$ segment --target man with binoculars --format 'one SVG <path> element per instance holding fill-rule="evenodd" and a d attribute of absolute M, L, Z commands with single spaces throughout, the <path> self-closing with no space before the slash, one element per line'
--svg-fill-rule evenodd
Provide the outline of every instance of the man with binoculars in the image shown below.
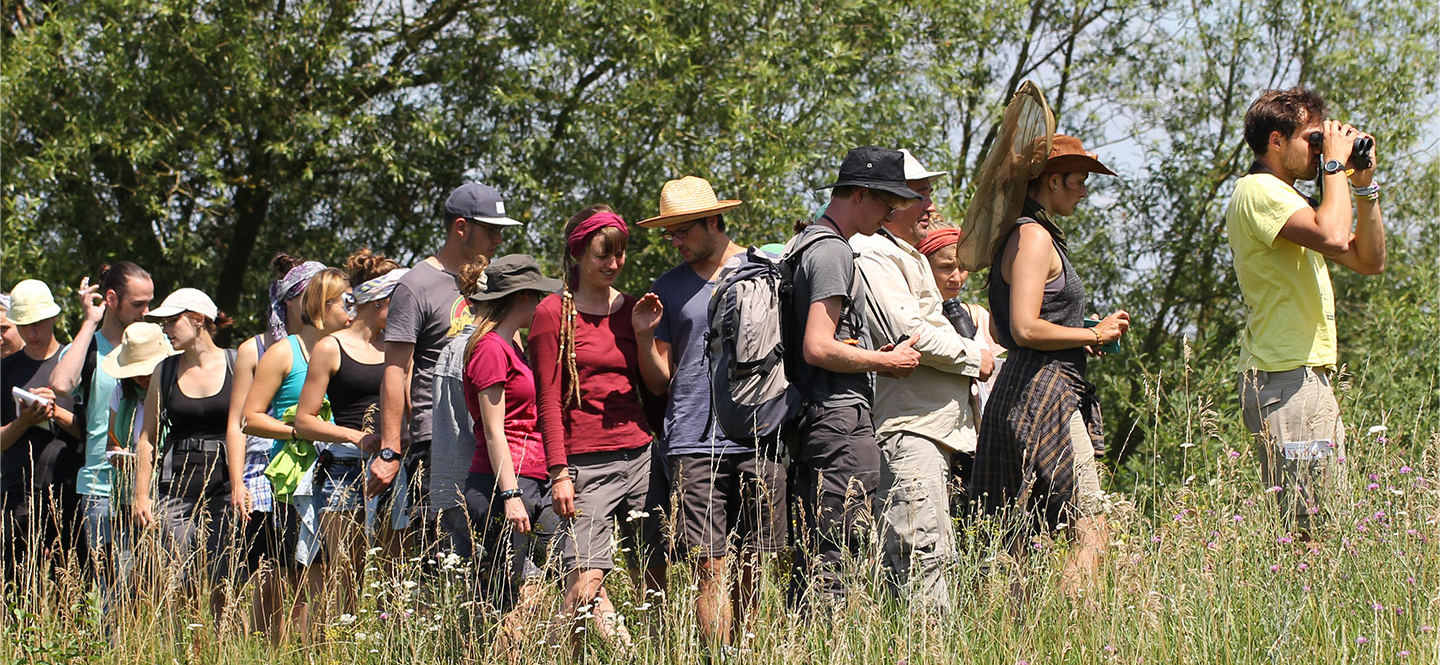
<path fill-rule="evenodd" d="M 1238 180 L 1226 214 L 1226 228 L 1243 297 L 1249 311 L 1242 337 L 1238 379 L 1244 422 L 1252 434 L 1265 488 L 1275 494 L 1288 524 L 1305 537 L 1313 537 L 1326 495 L 1345 485 L 1344 429 L 1331 385 L 1337 363 L 1335 311 L 1327 258 L 1360 274 L 1375 275 L 1385 268 L 1385 239 L 1379 204 L 1380 188 L 1374 181 L 1375 159 L 1373 137 L 1327 117 L 1322 97 L 1298 87 L 1287 90 L 1267 90 L 1251 105 L 1244 118 L 1244 138 L 1257 156 L 1248 174 Z M 1295 189 L 1294 181 L 1317 178 L 1321 198 L 1318 202 Z M 1352 229 L 1352 200 L 1359 220 Z"/>

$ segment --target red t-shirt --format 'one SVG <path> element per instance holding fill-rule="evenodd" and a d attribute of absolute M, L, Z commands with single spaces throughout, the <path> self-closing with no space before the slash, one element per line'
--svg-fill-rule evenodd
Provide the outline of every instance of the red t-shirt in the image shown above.
<path fill-rule="evenodd" d="M 561 298 L 557 293 L 546 297 L 537 307 L 529 333 L 529 350 L 535 371 L 539 402 L 539 419 L 548 466 L 565 465 L 570 454 L 623 450 L 644 446 L 652 439 L 641 401 L 637 342 L 630 314 L 637 300 L 626 294 L 617 313 L 606 315 L 577 313 L 575 323 L 575 348 L 580 397 L 576 403 L 564 406 L 564 395 L 573 377 L 564 376 L 563 386 L 559 352 Z"/>
<path fill-rule="evenodd" d="M 512 459 L 512 464 L 518 475 L 542 480 L 548 478 L 544 447 L 537 428 L 536 387 L 533 373 L 513 345 L 492 331 L 481 338 L 465 367 L 464 398 L 474 423 L 473 430 L 477 443 L 469 472 L 493 474 L 479 403 L 479 393 L 492 386 L 503 383 L 505 412 L 503 428 Z"/>

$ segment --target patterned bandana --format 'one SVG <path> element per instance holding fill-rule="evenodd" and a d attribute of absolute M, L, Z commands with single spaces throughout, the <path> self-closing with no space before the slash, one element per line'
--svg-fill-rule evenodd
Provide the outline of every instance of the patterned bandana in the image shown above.
<path fill-rule="evenodd" d="M 410 270 L 407 268 L 398 268 L 365 282 L 353 288 L 347 299 L 347 305 L 353 307 L 389 297 L 401 279 Z"/>
<path fill-rule="evenodd" d="M 291 269 L 285 276 L 273 282 L 269 290 L 271 304 L 269 326 L 269 333 L 272 341 L 278 342 L 286 338 L 285 315 L 285 302 L 300 295 L 313 277 L 327 267 L 318 261 L 309 261 Z"/>

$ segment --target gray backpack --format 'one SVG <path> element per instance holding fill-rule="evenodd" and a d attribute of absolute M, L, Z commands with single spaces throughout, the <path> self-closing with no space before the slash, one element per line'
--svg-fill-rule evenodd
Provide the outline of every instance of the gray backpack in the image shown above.
<path fill-rule="evenodd" d="M 782 303 L 782 288 L 789 274 L 781 262 L 752 247 L 737 257 L 738 265 L 728 268 L 714 291 L 709 306 L 709 329 L 706 334 L 707 354 L 711 376 L 712 420 L 730 440 L 746 441 L 778 434 L 799 412 L 800 396 L 787 377 L 784 366 L 786 354 L 785 326 L 782 321 L 786 317 Z"/>

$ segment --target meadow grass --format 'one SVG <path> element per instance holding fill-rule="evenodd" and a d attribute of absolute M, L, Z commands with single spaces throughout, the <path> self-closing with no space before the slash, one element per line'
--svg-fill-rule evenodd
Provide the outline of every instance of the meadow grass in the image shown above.
<path fill-rule="evenodd" d="M 1330 518 L 1313 543 L 1288 536 L 1271 495 L 1261 485 L 1248 438 L 1200 399 L 1181 398 L 1186 413 L 1170 414 L 1174 446 L 1160 454 L 1180 456 L 1181 482 L 1147 482 L 1145 468 L 1159 463 L 1132 460 L 1133 492 L 1113 497 L 1111 547 L 1100 567 L 1100 584 L 1078 601 L 1057 592 L 1068 545 L 1064 539 L 1035 538 L 1020 562 L 999 553 L 981 524 L 960 525 L 961 558 L 953 573 L 955 608 L 939 616 L 889 598 L 879 577 L 874 541 L 852 565 L 857 581 L 845 606 L 798 616 L 785 609 L 783 561 L 770 560 L 759 609 L 737 651 L 713 655 L 712 663 L 998 663 L 1440 663 L 1440 431 L 1422 406 L 1407 421 L 1377 428 L 1362 411 L 1349 426 L 1348 490 L 1329 499 Z M 610 648 L 586 625 L 577 655 L 555 638 L 564 630 L 547 625 L 560 604 L 558 583 L 549 585 L 527 627 L 498 647 L 499 617 L 470 591 L 463 562 L 382 561 L 377 549 L 367 557 L 367 576 L 352 614 L 327 616 L 308 641 L 292 636 L 276 646 L 250 630 L 245 602 L 217 617 L 210 614 L 207 583 L 189 590 L 174 565 L 148 574 L 142 595 L 107 604 L 72 559 L 50 576 L 32 574 L 33 587 L 8 593 L 0 631 L 0 656 L 15 662 L 337 662 L 352 663 L 437 662 L 495 663 L 594 662 L 697 663 L 712 658 L 699 636 L 693 612 L 696 586 L 687 565 L 672 566 L 666 599 L 639 599 L 622 570 L 611 575 L 606 585 L 636 639 L 633 653 Z M 1027 594 L 1022 604 L 1012 596 L 1012 581 L 1019 579 Z"/>

